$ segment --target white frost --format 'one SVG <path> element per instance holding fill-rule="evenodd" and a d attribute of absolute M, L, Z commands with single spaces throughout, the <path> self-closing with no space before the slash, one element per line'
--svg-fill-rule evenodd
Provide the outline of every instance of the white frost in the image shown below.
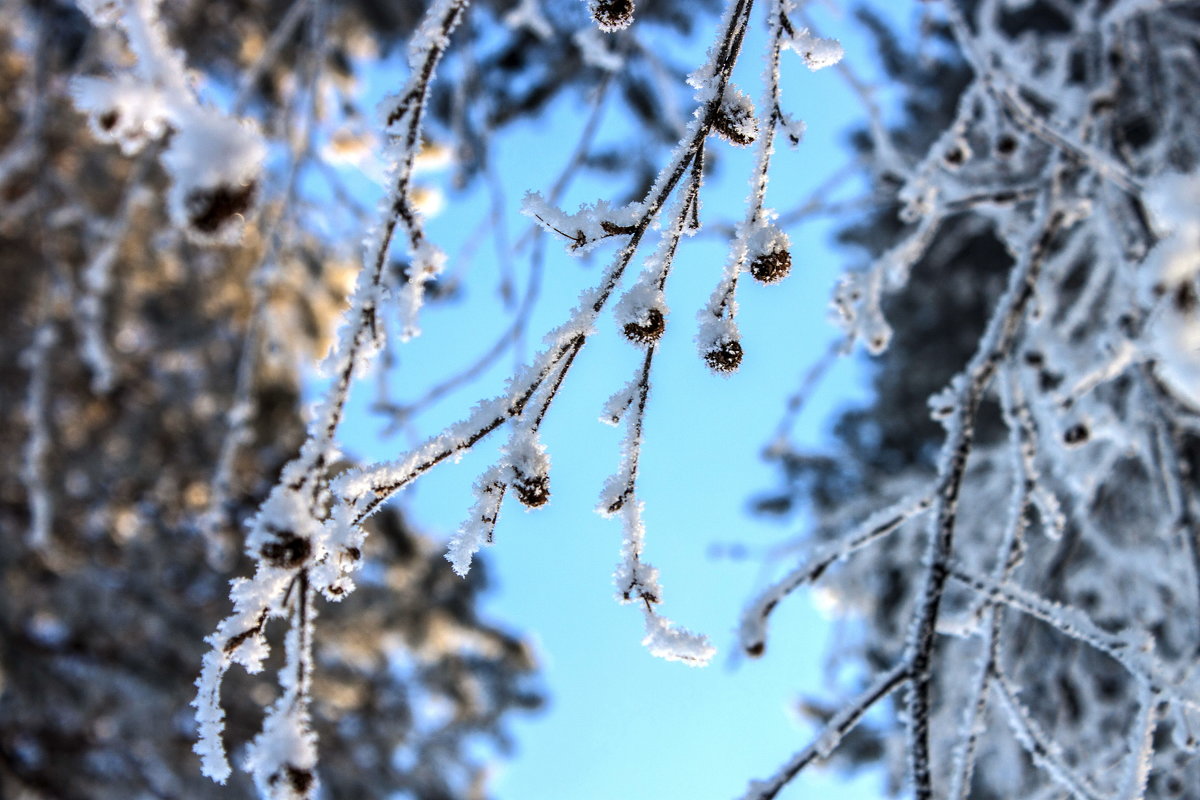
<path fill-rule="evenodd" d="M 543 13 L 539 0 L 522 0 L 503 17 L 504 24 L 515 31 L 524 28 L 530 30 L 540 39 L 546 40 L 551 38 L 554 34 L 554 29 Z"/>
<path fill-rule="evenodd" d="M 646 609 L 645 613 L 646 633 L 643 643 L 653 656 L 672 661 L 680 661 L 691 666 L 707 666 L 717 651 L 706 636 L 689 631 Z"/>
<path fill-rule="evenodd" d="M 1195 213 L 1200 201 L 1200 173 L 1187 175 L 1173 174 L 1162 177 L 1147 191 L 1147 199 L 1156 232 L 1163 237 L 1151 251 L 1138 273 L 1142 297 L 1151 307 L 1151 315 L 1143 336 L 1143 346 L 1147 356 L 1155 362 L 1157 375 L 1177 398 L 1200 410 L 1200 217 Z"/>
<path fill-rule="evenodd" d="M 491 543 L 498 514 L 505 491 L 503 479 L 507 472 L 504 465 L 496 464 L 491 467 L 476 481 L 475 488 L 477 499 L 466 520 L 449 543 L 445 557 L 450 562 L 455 573 L 464 578 L 468 573 L 475 553 L 482 547 Z"/>
<path fill-rule="evenodd" d="M 87 116 L 92 135 L 100 142 L 117 144 L 126 156 L 134 155 L 148 143 L 160 139 L 167 131 L 170 112 L 168 97 L 165 92 L 157 87 L 148 85 L 129 76 L 118 76 L 114 78 L 78 77 L 71 82 L 71 95 L 76 108 Z"/>
<path fill-rule="evenodd" d="M 798 53 L 803 59 L 808 69 L 814 71 L 835 65 L 841 61 L 844 56 L 844 50 L 838 41 L 833 39 L 827 39 L 811 34 L 808 29 L 802 29 L 793 37 L 785 42 L 786 46 Z"/>
<path fill-rule="evenodd" d="M 177 130 L 161 160 L 173 181 L 168 195 L 170 212 L 174 222 L 198 240 L 226 242 L 238 236 L 248 208 L 260 190 L 259 182 L 266 154 L 266 146 L 256 126 L 197 107 L 176 114 Z M 214 218 L 198 222 L 213 208 L 220 208 L 222 196 L 242 199 L 247 205 L 247 209 L 232 211 L 224 218 Z"/>
<path fill-rule="evenodd" d="M 600 241 L 622 235 L 639 222 L 646 210 L 642 203 L 634 202 L 622 207 L 613 207 L 606 201 L 602 200 L 593 205 L 582 204 L 577 212 L 569 214 L 546 201 L 539 192 L 528 192 L 522 202 L 521 213 L 533 219 L 546 230 L 568 240 L 568 252 L 581 254 L 589 250 Z"/>
<path fill-rule="evenodd" d="M 572 38 L 579 50 L 585 64 L 605 71 L 614 73 L 620 71 L 624 65 L 624 60 L 620 53 L 609 46 L 609 39 L 592 27 L 587 27 L 576 32 Z"/>

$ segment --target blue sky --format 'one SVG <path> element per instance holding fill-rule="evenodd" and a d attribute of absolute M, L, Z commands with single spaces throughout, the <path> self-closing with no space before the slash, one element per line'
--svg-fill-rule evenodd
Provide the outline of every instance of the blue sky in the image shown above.
<path fill-rule="evenodd" d="M 774 566 L 756 557 L 737 562 L 713 557 L 714 546 L 737 542 L 757 554 L 799 531 L 746 513 L 749 497 L 776 484 L 777 474 L 759 457 L 782 415 L 785 399 L 837 334 L 826 311 L 833 282 L 851 256 L 830 245 L 830 225 L 814 221 L 792 230 L 793 275 L 769 288 L 745 280 L 738 293 L 745 357 L 741 370 L 729 379 L 712 375 L 694 353 L 694 316 L 720 277 L 727 244 L 715 235 L 700 235 L 682 247 L 667 290 L 672 314 L 655 364 L 639 481 L 647 532 L 646 558 L 661 569 L 665 615 L 690 629 L 707 633 L 721 652 L 704 670 L 654 659 L 641 645 L 642 615 L 613 599 L 612 574 L 621 540 L 620 525 L 592 512 L 604 479 L 616 469 L 621 432 L 596 421 L 603 401 L 630 379 L 642 358 L 606 317 L 579 357 L 547 419 L 543 437 L 552 457 L 552 501 L 533 513 L 509 500 L 502 510 L 494 547 L 484 553 L 495 590 L 486 599 L 484 614 L 529 636 L 540 659 L 551 704 L 545 712 L 512 723 L 518 751 L 497 767 L 491 786 L 498 800 L 737 797 L 751 779 L 765 777 L 810 739 L 813 730 L 791 711 L 798 696 L 829 696 L 822 665 L 832 624 L 815 610 L 808 595 L 795 597 L 774 619 L 766 657 L 757 661 L 738 659 L 733 633 L 741 609 Z M 424 310 L 422 337 L 402 347 L 390 390 L 398 401 L 409 399 L 473 361 L 508 321 L 495 295 L 500 270 L 488 244 L 474 255 L 463 301 Z M 782 144 L 767 203 L 782 212 L 797 205 L 850 158 L 845 136 L 864 113 L 834 70 L 807 73 L 793 54 L 785 54 L 784 106 L 809 125 L 805 141 L 794 153 Z M 507 240 L 516 243 L 528 225 L 516 211 L 525 190 L 546 190 L 567 158 L 588 111 L 575 100 L 562 99 L 546 119 L 519 124 L 498 141 L 495 161 L 506 203 Z M 393 458 L 409 442 L 463 416 L 474 401 L 497 393 L 515 361 L 510 353 L 478 382 L 447 397 L 398 438 L 380 437 L 381 423 L 365 410 L 374 392 L 368 381 L 358 388 L 342 442 L 357 459 Z M 472 504 L 471 483 L 495 458 L 496 441 L 426 475 L 399 499 L 420 529 L 443 540 L 453 534 Z M 550 240 L 541 295 L 522 353 L 529 356 L 543 333 L 566 317 L 581 290 L 592 285 L 613 251 L 601 248 L 589 262 L 572 257 Z M 808 406 L 793 436 L 801 443 L 820 444 L 836 408 L 865 397 L 860 364 L 840 362 Z M 750 155 L 715 142 L 723 151 L 721 169 L 705 188 L 703 212 L 708 223 L 740 220 Z M 429 223 L 430 236 L 449 252 L 453 272 L 468 233 L 488 211 L 486 189 L 448 195 L 447 209 Z M 871 774 L 847 785 L 818 770 L 797 780 L 782 796 L 793 800 L 836 792 L 849 800 L 881 796 L 880 778 Z M 823 34 L 840 37 L 855 68 L 872 76 L 875 63 L 847 20 L 817 8 Z M 762 47 L 761 18 L 757 17 L 736 78 L 757 99 Z M 591 178 L 577 181 L 562 205 L 566 210 L 611 195 L 612 187 Z M 637 134 L 616 116 L 601 135 L 611 139 Z M 690 46 L 692 63 L 699 64 L 716 20 Z M 520 290 L 529 272 L 528 252 L 513 260 Z"/>

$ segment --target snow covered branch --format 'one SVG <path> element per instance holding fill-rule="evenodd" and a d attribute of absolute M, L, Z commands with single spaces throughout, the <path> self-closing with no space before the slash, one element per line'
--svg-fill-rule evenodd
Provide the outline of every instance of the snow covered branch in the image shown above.
<path fill-rule="evenodd" d="M 176 505 L 180 529 L 200 530 L 210 569 L 231 567 L 230 527 L 244 521 L 243 562 L 204 656 L 194 701 L 203 774 L 221 783 L 231 778 L 222 683 L 235 664 L 251 674 L 281 664 L 244 764 L 262 797 L 310 799 L 334 789 L 318 767 L 320 655 L 315 644 L 318 598 L 337 603 L 372 581 L 367 529 L 386 524 L 385 506 L 428 473 L 498 440 L 439 567 L 461 592 L 479 550 L 494 543 L 512 500 L 536 510 L 561 497 L 562 458 L 546 431 L 606 326 L 628 340 L 600 420 L 623 428 L 622 446 L 594 509 L 620 527 L 614 594 L 638 613 L 650 654 L 696 666 L 712 660 L 712 643 L 669 620 L 644 514 L 653 411 L 676 325 L 690 326 L 698 360 L 720 379 L 738 371 L 749 354 L 750 278 L 773 286 L 812 262 L 793 224 L 815 213 L 866 214 L 841 232 L 867 254 L 836 283 L 830 308 L 842 336 L 794 399 L 769 450 L 788 477 L 786 508 L 800 508 L 811 532 L 742 613 L 738 644 L 752 657 L 765 654 L 768 621 L 788 596 L 819 583 L 837 611 L 860 615 L 873 640 L 840 645 L 860 680 L 817 738 L 745 797 L 773 798 L 808 765 L 841 758 L 860 737 L 877 737 L 918 800 L 975 796 L 1175 797 L 1196 783 L 1200 699 L 1195 653 L 1200 652 L 1200 459 L 1200 104 L 1200 5 L 1192 0 L 949 0 L 923 4 L 920 41 L 901 40 L 867 9 L 856 16 L 876 37 L 887 74 L 907 87 L 901 102 L 886 103 L 800 0 L 724 0 L 710 49 L 686 77 L 650 41 L 671 13 L 704 21 L 687 3 L 587 0 L 558 15 L 538 0 L 476 0 L 400 4 L 390 37 L 335 37 L 354 11 L 321 0 L 269 3 L 273 24 L 232 47 L 192 40 L 176 7 L 157 0 L 75 0 L 95 30 L 56 84 L 46 73 L 49 7 L 23 0 L 12 44 L 33 66 L 0 70 L 17 111 L 0 154 L 4 233 L 23 225 L 45 271 L 14 288 L 23 334 L 15 410 L 22 546 L 51 569 L 67 502 L 95 540 L 131 541 Z M 575 304 L 507 380 L 447 426 L 420 431 L 380 462 L 345 464 L 341 452 L 352 391 L 419 331 L 422 306 L 460 278 L 485 235 L 497 240 L 502 325 L 465 369 L 398 402 L 382 387 L 375 402 L 396 427 L 485 372 L 509 349 L 522 356 L 549 244 L 580 260 L 603 256 Z M 782 142 L 802 148 L 806 134 L 786 64 L 843 78 L 868 115 L 854 164 L 805 197 L 788 197 Z M 501 125 L 545 112 L 563 88 L 581 89 L 592 105 L 562 174 L 551 186 L 522 187 L 526 234 L 510 248 L 504 187 L 490 147 Z M 860 343 L 876 363 L 871 411 L 845 413 L 830 456 L 797 456 L 788 448 L 795 414 L 828 364 Z M 488 212 L 453 264 L 424 217 L 419 161 L 453 149 L 457 185 L 483 184 Z M 345 299 L 310 415 L 282 436 L 268 426 L 273 391 L 295 407 L 304 370 L 268 376 L 292 332 L 276 333 L 281 294 L 307 302 L 319 289 L 325 313 L 293 309 L 307 346 L 323 349 Z M 113 509 L 96 499 L 123 486 L 122 455 L 145 446 L 150 461 L 187 439 L 213 463 Z M 131 423 L 119 446 L 105 439 L 125 404 L 168 381 L 197 424 L 163 445 Z M 370 46 L 382 52 L 406 39 L 405 77 L 380 105 L 373 138 L 343 80 Z M 705 299 L 681 315 L 678 260 L 702 229 L 728 246 Z M 384 197 L 372 213 L 322 153 L 377 142 Z M 634 123 L 655 128 L 659 146 L 599 154 L 603 118 L 624 94 Z M 709 176 L 730 151 L 743 153 L 749 196 L 731 219 L 718 220 Z M 563 208 L 566 187 L 579 173 L 615 159 L 636 190 L 600 192 L 576 209 Z M 202 347 L 177 344 L 147 318 L 221 319 Z M 40 127 L 60 105 L 79 135 L 55 145 Z M 103 454 L 104 476 L 68 463 L 84 443 Z M 529 278 L 519 299 L 513 255 L 532 242 Z M 80 374 L 89 388 L 67 403 L 54 396 Z M 127 266 L 144 258 L 163 262 L 149 281 Z M 845 197 L 860 167 L 873 186 Z M 650 100 L 630 100 L 645 69 Z M 218 278 L 241 291 L 197 291 Z M 220 371 L 219 392 L 193 383 Z M 282 651 L 269 663 L 278 618 Z M 751 36 L 757 6 L 764 36 Z"/>

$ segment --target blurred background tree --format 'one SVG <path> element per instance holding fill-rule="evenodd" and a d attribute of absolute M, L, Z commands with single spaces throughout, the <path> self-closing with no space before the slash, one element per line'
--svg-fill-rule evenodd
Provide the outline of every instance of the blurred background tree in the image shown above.
<path fill-rule="evenodd" d="M 0 796 L 18 798 L 247 797 L 254 793 L 243 775 L 225 790 L 200 775 L 194 754 L 193 683 L 208 634 L 228 608 L 228 581 L 238 567 L 234 536 L 304 437 L 300 400 L 305 366 L 324 353 L 353 275 L 353 250 L 310 224 L 316 199 L 274 194 L 235 246 L 202 246 L 171 226 L 160 198 L 166 186 L 153 144 L 133 158 L 96 141 L 68 95 L 67 80 L 122 57 L 122 43 L 96 30 L 72 3 L 8 2 L 0 13 L 0 149 L 3 373 L 0 491 Z M 508 752 L 505 718 L 542 705 L 536 662 L 520 634 L 478 616 L 475 602 L 488 583 L 482 569 L 465 581 L 448 571 L 439 548 L 391 510 L 374 522 L 368 558 L 379 565 L 349 602 L 329 608 L 320 634 L 315 723 L 324 745 L 323 779 L 332 797 L 371 797 L 388 790 L 430 799 L 486 796 L 487 752 Z M 354 79 L 350 46 L 383 52 L 407 35 L 422 11 L 419 3 L 331 3 L 325 23 L 338 34 L 321 65 L 312 64 L 304 2 L 171 3 L 163 8 L 175 42 L 188 42 L 191 63 L 231 82 L 257 68 L 258 79 L 243 95 L 281 139 L 302 140 L 312 112 L 302 70 L 348 92 Z M 249 740 L 274 692 L 269 681 L 239 674 L 230 693 L 229 726 L 234 741 Z M 288 169 L 311 168 L 313 155 L 302 141 L 273 180 L 285 181 Z M 229 415 L 234 402 L 243 403 L 243 427 L 231 447 Z M 200 529 L 210 525 L 228 546 L 216 551 Z M 261 51 L 283 25 L 284 35 L 269 59 Z M 228 468 L 218 489 L 213 480 L 227 455 Z"/>
<path fill-rule="evenodd" d="M 1121 15 L 1114 3 L 961 1 L 959 27 L 936 12 L 925 17 L 920 33 L 902 33 L 866 8 L 856 13 L 876 39 L 879 58 L 902 92 L 900 114 L 884 138 L 863 129 L 854 138 L 877 205 L 840 231 L 868 274 L 913 240 L 925 216 L 912 216 L 914 171 L 941 172 L 940 222 L 900 287 L 881 302 L 892 335 L 886 351 L 869 361 L 873 399 L 832 419 L 832 442 L 818 449 L 795 446 L 783 434 L 765 453 L 779 467 L 780 485 L 755 499 L 758 512 L 803 521 L 805 551 L 843 540 L 870 514 L 940 485 L 948 466 L 943 448 L 958 375 L 966 375 L 1016 260 L 1028 257 L 1011 235 L 1034 213 L 1028 199 L 1059 179 L 1091 203 L 1083 222 L 1055 242 L 1022 334 L 972 419 L 974 442 L 958 507 L 955 559 L 1047 600 L 1082 609 L 1107 633 L 1134 638 L 1147 632 L 1173 675 L 1193 675 L 1197 656 L 1197 475 L 1200 435 L 1195 374 L 1195 266 L 1184 269 L 1174 312 L 1156 309 L 1145 288 L 1168 247 L 1164 213 L 1196 214 L 1178 194 L 1167 201 L 1144 189 L 1162 175 L 1195 173 L 1199 154 L 1194 101 L 1185 86 L 1197 73 L 1197 4 L 1175 3 L 1162 13 Z M 989 614 L 962 586 L 950 586 L 939 621 L 931 732 L 936 796 L 984 798 L 1037 797 L 1194 797 L 1199 780 L 1193 719 L 1146 705 L 1145 687 L 1115 660 L 1046 621 L 1015 612 Z M 822 578 L 823 590 L 844 630 L 830 649 L 830 675 L 852 695 L 904 655 L 913 637 L 912 619 L 925 584 L 927 518 L 917 515 Z M 902 791 L 912 771 L 905 696 L 897 694 L 891 711 L 858 728 L 834 757 L 847 770 L 885 762 L 893 791 Z M 1189 318 L 1191 379 L 1179 380 L 1154 342 L 1156 324 L 1173 312 Z M 1143 185 L 1118 189 L 1093 176 L 1107 157 Z M 824 725 L 840 706 L 812 695 L 800 704 L 802 712 Z"/>

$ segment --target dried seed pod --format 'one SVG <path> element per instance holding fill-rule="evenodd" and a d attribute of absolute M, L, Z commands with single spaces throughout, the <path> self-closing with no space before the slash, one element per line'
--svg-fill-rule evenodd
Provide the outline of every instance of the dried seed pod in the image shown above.
<path fill-rule="evenodd" d="M 953 146 L 946 151 L 943 155 L 943 159 L 949 168 L 954 169 L 961 167 L 967 158 L 967 154 L 962 147 L 957 146 Z"/>
<path fill-rule="evenodd" d="M 959 136 L 944 149 L 942 153 L 943 164 L 947 170 L 954 171 L 960 169 L 973 157 L 972 149 L 965 137 Z"/>
<path fill-rule="evenodd" d="M 1086 425 L 1079 423 L 1068 428 L 1063 435 L 1063 441 L 1069 447 L 1074 447 L 1079 446 L 1087 442 L 1090 436 L 1090 433 Z"/>
<path fill-rule="evenodd" d="M 264 140 L 256 127 L 201 109 L 194 109 L 173 122 L 175 131 L 160 160 L 171 181 L 168 202 L 172 221 L 187 232 L 190 238 L 201 243 L 231 243 L 238 239 L 258 197 L 267 149 Z"/>
<path fill-rule="evenodd" d="M 712 370 L 722 373 L 731 373 L 737 370 L 742 360 L 743 350 L 739 342 L 735 339 L 722 339 L 704 353 L 705 361 Z"/>
<path fill-rule="evenodd" d="M 544 473 L 529 475 L 519 470 L 514 469 L 515 477 L 512 486 L 519 501 L 528 508 L 536 508 L 545 505 L 548 501 L 550 496 L 549 481 L 548 475 Z"/>
<path fill-rule="evenodd" d="M 789 274 L 791 267 L 791 259 L 790 252 L 786 249 L 779 249 L 761 253 L 751 260 L 749 267 L 751 273 L 754 278 L 764 284 L 770 284 L 778 282 Z"/>
<path fill-rule="evenodd" d="M 748 146 L 758 137 L 758 127 L 753 102 L 748 95 L 732 87 L 727 87 L 724 97 L 713 122 L 713 129 L 725 140 L 736 146 Z"/>
<path fill-rule="evenodd" d="M 219 185 L 215 187 L 195 190 L 188 194 L 184 201 L 187 212 L 188 224 L 195 232 L 208 236 L 218 235 L 226 226 L 236 223 L 253 207 L 257 188 L 257 182 L 251 181 L 239 186 Z"/>
<path fill-rule="evenodd" d="M 285 782 L 295 796 L 306 796 L 315 782 L 315 774 L 310 770 L 297 767 L 291 764 L 286 764 L 281 771 L 273 772 L 268 779 L 268 785 L 274 788 L 281 782 Z"/>
<path fill-rule="evenodd" d="M 116 78 L 80 77 L 71 81 L 71 95 L 76 108 L 87 115 L 90 129 L 99 142 L 118 144 L 125 155 L 132 155 L 141 151 L 146 144 L 164 137 L 169 129 L 167 96 L 160 90 L 143 84 L 130 76 Z"/>
<path fill-rule="evenodd" d="M 627 28 L 633 21 L 635 6 L 633 0 L 590 0 L 589 5 L 593 18 L 601 30 L 607 32 L 614 32 Z"/>
<path fill-rule="evenodd" d="M 665 329 L 665 318 L 660 309 L 652 307 L 645 311 L 644 317 L 640 320 L 626 323 L 623 328 L 623 332 L 626 338 L 635 343 L 648 345 L 657 342 L 661 337 Z"/>
<path fill-rule="evenodd" d="M 1172 295 L 1172 302 L 1175 310 L 1182 314 L 1189 314 L 1195 311 L 1200 304 L 1200 299 L 1197 295 L 1196 289 L 1191 282 L 1184 281 L 1179 283 Z"/>
<path fill-rule="evenodd" d="M 995 151 L 998 156 L 1006 159 L 1012 157 L 1016 152 L 1018 148 L 1018 141 L 1013 135 L 1005 133 L 996 140 L 995 147 Z"/>
<path fill-rule="evenodd" d="M 791 270 L 790 239 L 780 228 L 773 224 L 759 223 L 747 234 L 745 242 L 747 257 L 749 261 L 749 270 L 755 279 L 765 284 L 775 283 L 783 279 Z"/>
<path fill-rule="evenodd" d="M 310 557 L 312 550 L 311 542 L 306 538 L 300 536 L 289 530 L 270 529 L 269 533 L 275 538 L 262 546 L 260 550 L 261 557 L 272 566 L 280 568 L 293 569 L 302 565 Z"/>

